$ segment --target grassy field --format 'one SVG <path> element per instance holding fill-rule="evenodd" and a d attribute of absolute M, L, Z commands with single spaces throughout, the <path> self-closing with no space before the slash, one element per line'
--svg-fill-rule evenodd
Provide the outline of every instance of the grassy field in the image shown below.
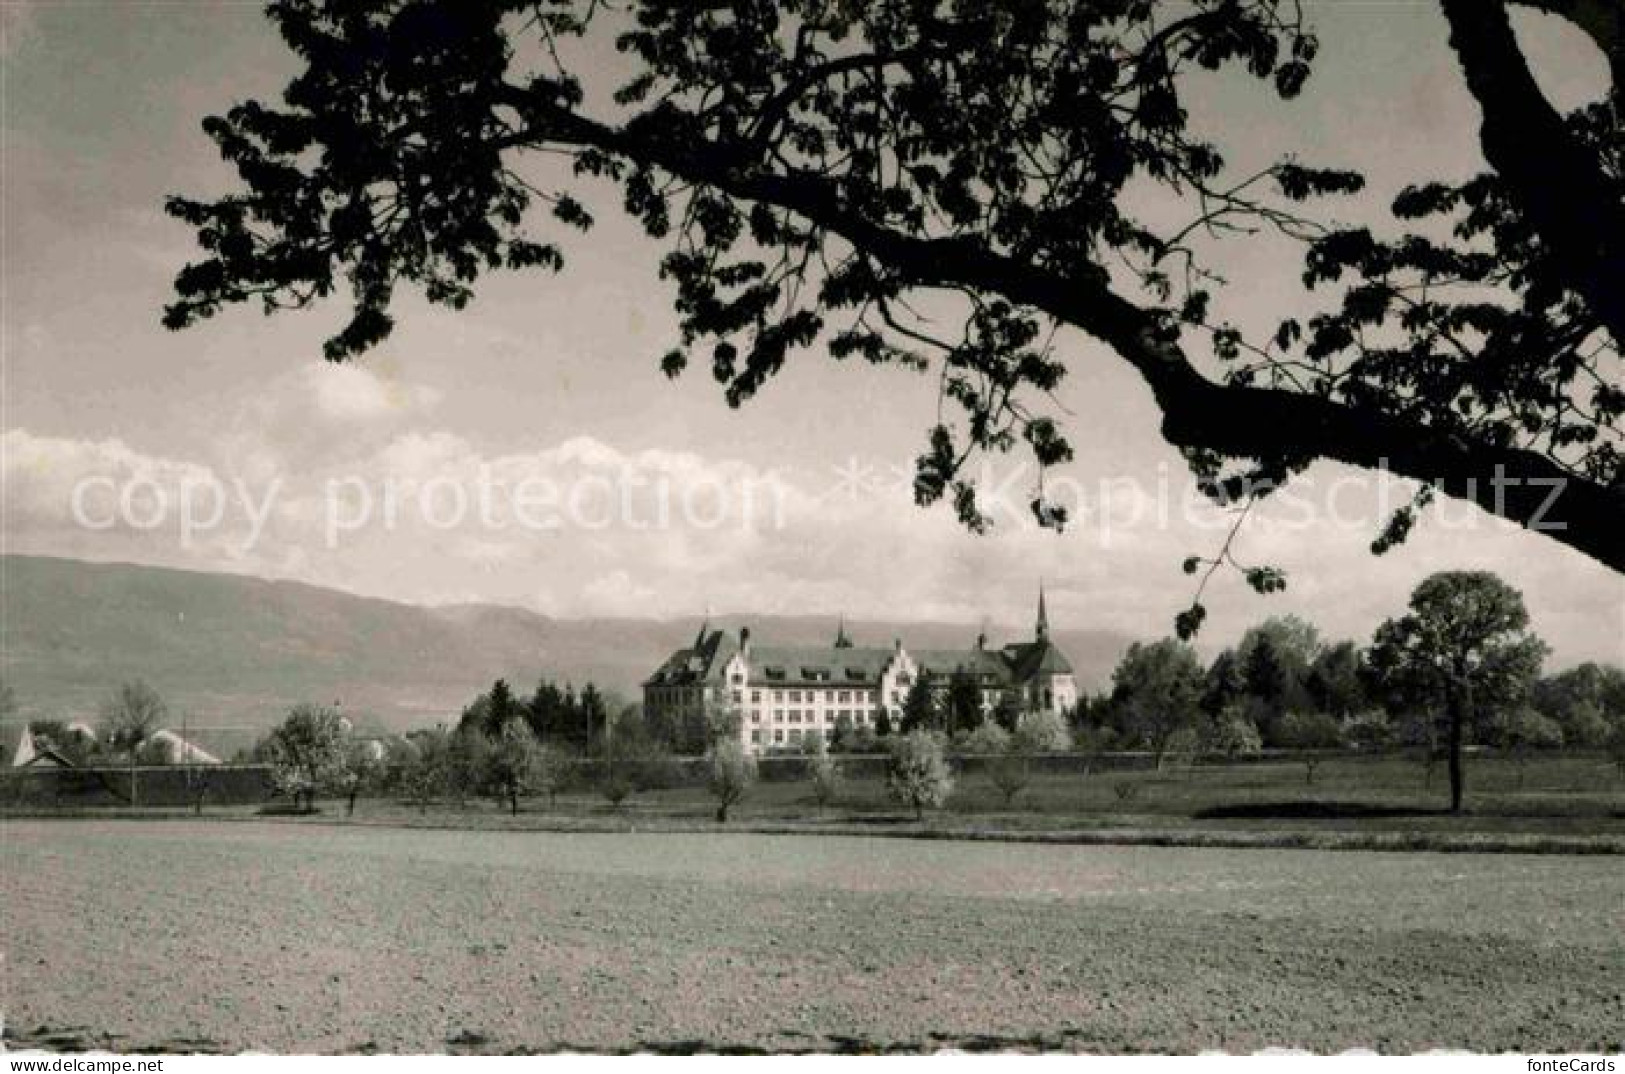
<path fill-rule="evenodd" d="M 949 1047 L 1130 1051 L 1254 1050 L 1265 1047 L 1566 1051 L 1619 1049 L 1625 1017 L 1625 954 L 1618 931 L 1622 883 L 1615 859 L 1054 846 L 744 835 L 623 835 L 429 831 L 272 822 L 0 821 L 9 980 L 6 1032 L 9 1047 L 301 1051 L 801 1050 L 878 1051 Z"/>
<path fill-rule="evenodd" d="M 1429 777 L 1420 763 L 1405 758 L 1341 756 L 1319 763 L 1311 783 L 1304 762 L 1207 765 L 1162 771 L 1108 770 L 1089 774 L 1033 774 L 1029 785 L 1009 803 L 983 771 L 961 772 L 945 809 L 929 812 L 923 826 L 891 800 L 881 779 L 845 780 L 836 801 L 821 809 L 806 781 L 757 782 L 734 812 L 734 823 L 746 825 L 864 826 L 875 831 L 924 829 L 949 831 L 1172 830 L 1249 833 L 1351 833 L 1625 837 L 1625 782 L 1605 758 L 1571 755 L 1536 758 L 1524 766 L 1497 754 L 1469 760 L 1466 810 L 1458 816 L 1447 812 L 1447 783 L 1442 767 Z M 521 801 L 520 825 L 709 823 L 716 805 L 702 787 L 641 791 L 616 807 L 592 789 Z M 391 799 L 370 799 L 358 805 L 357 819 L 390 822 L 512 826 L 505 804 L 479 799 L 437 802 L 426 810 Z M 327 803 L 327 814 L 342 813 L 342 805 Z"/>
<path fill-rule="evenodd" d="M 1450 814 L 1443 767 L 1430 774 L 1413 758 L 1346 754 L 1324 759 L 1310 776 L 1305 762 L 1272 760 L 1154 770 L 1105 766 L 1088 774 L 1033 771 L 1028 787 L 1008 802 L 984 771 L 962 764 L 946 808 L 928 812 L 921 823 L 889 798 L 881 778 L 847 779 L 835 800 L 821 808 L 805 780 L 759 781 L 735 809 L 729 827 L 762 831 L 1046 839 L 1082 842 L 1141 842 L 1180 845 L 1625 853 L 1625 781 L 1605 757 L 1564 754 L 1535 757 L 1526 764 L 1490 752 L 1468 758 L 1466 810 Z M 314 821 L 396 826 L 571 831 L 714 830 L 715 803 L 701 786 L 638 790 L 615 806 L 590 782 L 551 797 L 525 796 L 518 816 L 509 816 L 507 803 L 479 797 L 437 800 L 426 807 L 389 796 L 362 797 L 352 818 L 341 800 L 323 799 Z M 140 809 L 51 805 L 12 808 L 12 815 L 185 817 L 186 808 Z M 252 819 L 274 805 L 207 806 L 207 816 Z"/>

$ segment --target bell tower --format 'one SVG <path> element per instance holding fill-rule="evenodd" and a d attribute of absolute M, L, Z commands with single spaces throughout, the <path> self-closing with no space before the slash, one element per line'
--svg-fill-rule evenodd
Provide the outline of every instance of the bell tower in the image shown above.
<path fill-rule="evenodd" d="M 844 613 L 840 618 L 836 637 L 832 646 L 837 649 L 843 649 L 852 648 L 853 644 L 846 632 L 845 628 Z"/>

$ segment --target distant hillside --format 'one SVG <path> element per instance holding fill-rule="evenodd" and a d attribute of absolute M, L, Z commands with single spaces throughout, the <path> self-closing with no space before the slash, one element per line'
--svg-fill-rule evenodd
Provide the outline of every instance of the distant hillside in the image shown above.
<path fill-rule="evenodd" d="M 233 749 L 298 700 L 341 701 L 345 709 L 392 727 L 409 727 L 451 717 L 477 691 L 501 675 L 526 693 L 540 676 L 597 683 L 626 700 L 636 700 L 640 681 L 673 649 L 693 638 L 699 620 L 552 619 L 523 609 L 493 605 L 426 607 L 368 598 L 297 583 L 228 575 L 28 556 L 0 557 L 5 634 L 0 669 L 26 715 L 89 716 L 112 687 L 127 678 L 145 678 L 197 726 L 240 729 L 203 736 Z M 1085 688 L 1102 686 L 1129 639 L 1111 632 L 1057 630 L 1054 637 L 1073 660 Z M 887 644 L 899 637 L 915 648 L 969 645 L 975 628 L 958 624 L 854 622 L 847 627 L 859 644 Z M 714 624 L 732 629 L 747 623 L 759 640 L 794 644 L 826 642 L 833 635 L 831 616 L 729 616 L 715 617 Z"/>

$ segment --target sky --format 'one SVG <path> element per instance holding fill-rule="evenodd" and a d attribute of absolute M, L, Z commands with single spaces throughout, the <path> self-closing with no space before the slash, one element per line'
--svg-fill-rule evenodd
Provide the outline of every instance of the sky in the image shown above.
<path fill-rule="evenodd" d="M 166 193 L 222 193 L 231 181 L 198 124 L 235 101 L 277 93 L 294 64 L 254 3 L 17 2 L 3 4 L 0 101 L 0 422 L 6 551 L 248 573 L 417 603 L 511 603 L 556 616 L 678 616 L 710 610 L 952 620 L 1024 628 L 1041 580 L 1054 623 L 1160 637 L 1193 592 L 1180 560 L 1217 549 L 1231 518 L 1198 498 L 1178 454 L 1161 440 L 1150 395 L 1124 362 L 1080 334 L 1057 339 L 1070 371 L 1054 403 L 1078 457 L 1047 480 L 1077 518 L 1063 534 L 1033 527 L 1023 510 L 1034 475 L 1019 456 L 992 460 L 994 532 L 970 535 L 944 509 L 913 506 L 907 480 L 936 412 L 935 378 L 802 354 L 746 407 L 731 411 L 704 369 L 668 381 L 657 360 L 676 338 L 669 293 L 654 271 L 658 251 L 600 195 L 598 229 L 567 244 L 565 274 L 489 276 L 462 314 L 405 301 L 395 337 L 359 364 L 322 364 L 319 345 L 344 314 L 338 306 L 271 318 L 241 307 L 178 335 L 158 326 L 174 271 L 195 253 L 188 230 L 160 213 Z M 1286 569 L 1287 592 L 1260 598 L 1228 571 L 1210 586 L 1204 648 L 1227 643 L 1264 615 L 1298 613 L 1333 637 L 1367 638 L 1429 572 L 1491 568 L 1521 589 L 1556 664 L 1625 657 L 1625 583 L 1585 556 L 1453 501 L 1439 501 L 1404 546 L 1379 559 L 1367 550 L 1385 512 L 1409 496 L 1403 482 L 1318 463 L 1302 482 L 1257 508 L 1236 542 L 1240 558 Z M 1476 119 L 1432 5 L 1406 2 L 1309 5 L 1324 44 L 1318 70 L 1300 101 L 1282 105 L 1221 77 L 1192 99 L 1193 119 L 1227 148 L 1238 170 L 1284 153 L 1367 170 L 1374 194 L 1338 210 L 1355 220 L 1410 180 L 1465 177 L 1477 168 Z M 1228 281 L 1217 308 L 1244 326 L 1273 323 L 1301 268 L 1291 248 L 1262 241 L 1214 251 Z M 1589 42 L 1555 21 L 1531 15 L 1517 25 L 1546 91 L 1566 108 L 1600 92 L 1605 68 Z"/>

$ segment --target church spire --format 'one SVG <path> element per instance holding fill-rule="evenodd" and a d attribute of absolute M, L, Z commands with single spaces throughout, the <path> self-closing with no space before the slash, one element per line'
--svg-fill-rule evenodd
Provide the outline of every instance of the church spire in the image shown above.
<path fill-rule="evenodd" d="M 853 644 L 845 630 L 844 612 L 840 617 L 837 635 L 834 642 L 834 648 L 841 649 L 852 648 Z"/>
<path fill-rule="evenodd" d="M 1041 580 L 1039 589 L 1036 626 L 1035 631 L 1036 640 L 1043 642 L 1048 641 L 1049 629 L 1046 608 L 1044 588 Z"/>

